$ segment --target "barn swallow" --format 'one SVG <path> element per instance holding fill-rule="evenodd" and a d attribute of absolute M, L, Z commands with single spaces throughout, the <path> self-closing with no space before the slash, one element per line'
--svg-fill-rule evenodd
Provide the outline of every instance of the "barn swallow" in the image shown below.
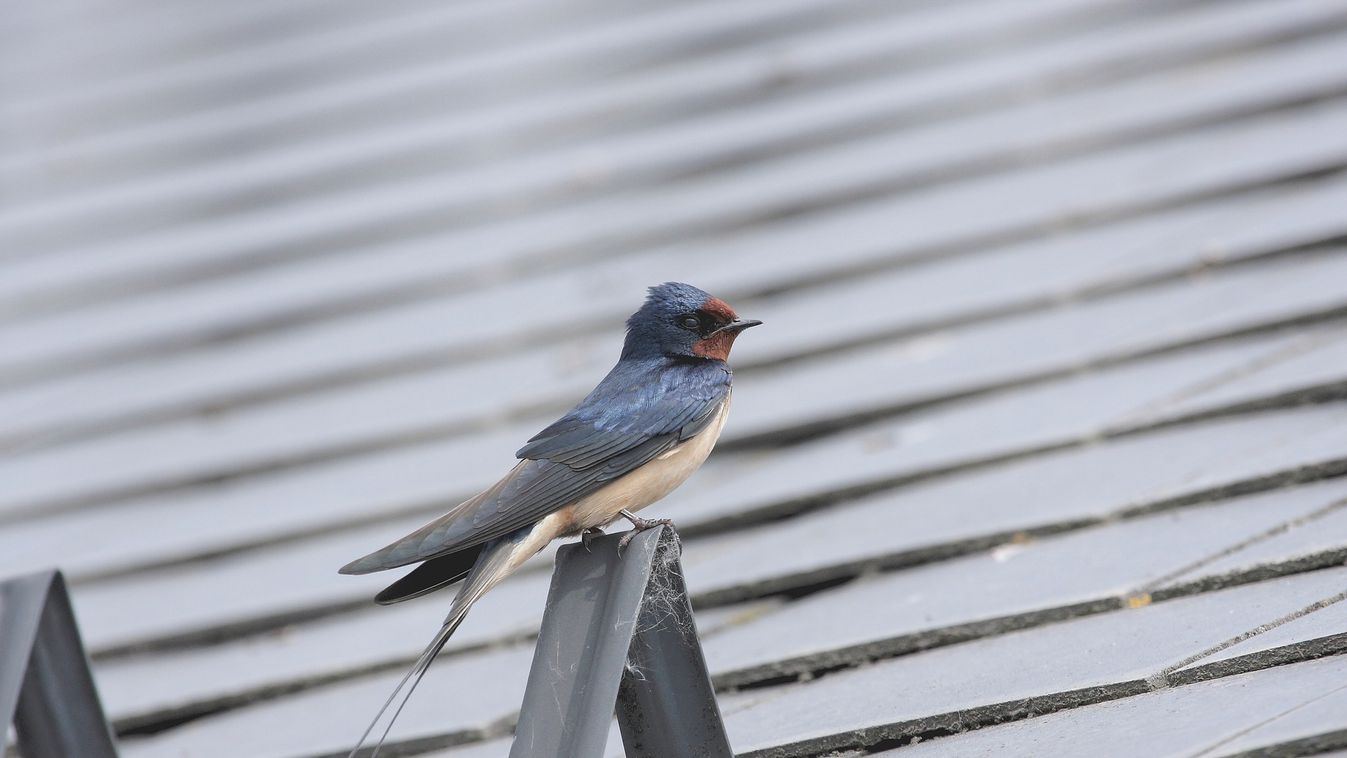
<path fill-rule="evenodd" d="M 762 322 L 740 318 L 726 302 L 690 285 L 672 282 L 650 288 L 645 303 L 629 318 L 620 360 L 585 399 L 515 452 L 518 463 L 498 482 L 416 531 L 341 568 L 342 574 L 364 574 L 419 563 L 418 567 L 379 593 L 375 602 L 389 604 L 423 595 L 464 580 L 441 628 L 375 717 L 351 755 L 356 753 L 408 680 L 412 681 L 402 704 L 476 601 L 556 538 L 593 533 L 623 516 L 634 528 L 624 539 L 669 520 L 643 520 L 634 513 L 666 496 L 701 466 L 713 448 L 726 421 L 731 397 L 732 372 L 726 361 L 738 333 Z M 398 707 L 384 732 L 385 738 L 402 707 Z"/>

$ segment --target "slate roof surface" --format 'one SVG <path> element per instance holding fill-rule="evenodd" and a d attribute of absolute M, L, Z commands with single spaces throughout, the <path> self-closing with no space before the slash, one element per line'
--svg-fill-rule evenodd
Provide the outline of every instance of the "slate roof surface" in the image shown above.
<path fill-rule="evenodd" d="M 955 0 L 735 0 L 731 2 L 238 0 L 229 3 L 66 0 L 15 5 L 0 24 L 0 574 L 57 565 L 66 571 L 101 691 L 127 756 L 305 758 L 343 753 L 439 622 L 450 598 L 442 594 L 386 609 L 369 602 L 386 577 L 338 577 L 336 567 L 422 523 L 503 472 L 517 446 L 590 388 L 617 355 L 623 319 L 653 282 L 690 280 L 767 322 L 737 346 L 735 406 L 720 447 L 698 476 L 653 510 L 675 519 L 684 538 L 684 564 L 730 736 L 741 756 L 1179 755 L 1306 754 L 1347 748 L 1347 741 L 1347 235 L 1347 0 Z M 442 758 L 505 756 L 548 585 L 547 555 L 482 601 L 428 675 L 392 735 Z"/>

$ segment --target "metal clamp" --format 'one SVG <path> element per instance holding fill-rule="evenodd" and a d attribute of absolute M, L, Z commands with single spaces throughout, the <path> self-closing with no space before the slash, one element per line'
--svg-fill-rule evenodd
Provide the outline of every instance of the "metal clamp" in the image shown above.
<path fill-rule="evenodd" d="M 16 727 L 18 752 L 27 758 L 117 758 L 113 737 L 102 709 L 61 572 L 50 570 L 0 581 L 0 716 Z"/>
<path fill-rule="evenodd" d="M 728 758 L 732 755 L 696 630 L 682 575 L 679 541 L 673 529 L 662 527 L 640 533 L 618 554 L 619 535 L 609 535 L 560 549 L 510 758 L 598 758 L 604 754 L 615 710 L 628 758 L 708 757 Z"/>

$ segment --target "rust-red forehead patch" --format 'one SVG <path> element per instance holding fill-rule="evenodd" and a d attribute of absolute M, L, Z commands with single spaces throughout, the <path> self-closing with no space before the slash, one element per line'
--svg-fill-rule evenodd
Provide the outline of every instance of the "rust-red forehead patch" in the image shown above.
<path fill-rule="evenodd" d="M 702 310 L 712 315 L 725 320 L 731 321 L 737 318 L 736 312 L 724 301 L 715 297 L 711 297 L 702 305 Z"/>

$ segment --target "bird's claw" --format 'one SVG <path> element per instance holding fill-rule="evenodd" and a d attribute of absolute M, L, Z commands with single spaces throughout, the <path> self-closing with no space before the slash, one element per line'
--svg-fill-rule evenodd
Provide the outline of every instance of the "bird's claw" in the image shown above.
<path fill-rule="evenodd" d="M 581 540 L 583 545 L 587 551 L 591 551 L 591 542 L 596 538 L 604 534 L 603 530 L 597 527 L 590 527 L 585 529 L 581 533 Z"/>
<path fill-rule="evenodd" d="M 644 531 L 660 526 L 666 526 L 673 527 L 673 521 L 667 518 L 653 519 L 646 519 L 636 516 L 628 511 L 624 510 L 620 514 L 631 522 L 633 529 L 625 534 L 619 542 L 617 549 L 620 554 L 635 536 Z"/>

